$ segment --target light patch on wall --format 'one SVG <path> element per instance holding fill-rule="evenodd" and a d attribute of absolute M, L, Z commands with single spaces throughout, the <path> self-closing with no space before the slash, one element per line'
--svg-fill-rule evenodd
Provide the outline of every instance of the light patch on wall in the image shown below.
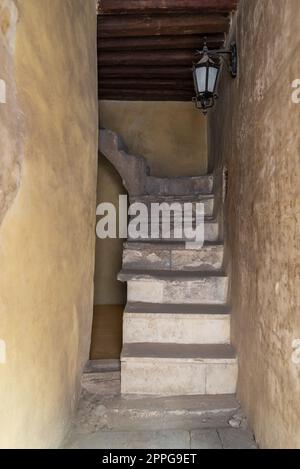
<path fill-rule="evenodd" d="M 292 88 L 297 88 L 293 91 L 292 96 L 292 102 L 295 104 L 299 104 L 300 102 L 300 79 L 295 79 L 292 83 Z"/>
<path fill-rule="evenodd" d="M 2 0 L 0 7 L 0 38 L 7 50 L 13 55 L 15 51 L 15 42 L 16 30 L 18 18 L 18 12 L 17 8 L 15 4 L 12 0 Z"/>
<path fill-rule="evenodd" d="M 292 347 L 293 351 L 291 359 L 294 365 L 295 364 L 300 364 L 300 339 L 294 339 L 292 343 Z"/>
<path fill-rule="evenodd" d="M 6 344 L 4 340 L 2 339 L 0 339 L 0 364 L 5 364 L 6 362 Z"/>
<path fill-rule="evenodd" d="M 4 80 L 0 79 L 0 104 L 5 104 L 6 102 L 6 84 Z"/>

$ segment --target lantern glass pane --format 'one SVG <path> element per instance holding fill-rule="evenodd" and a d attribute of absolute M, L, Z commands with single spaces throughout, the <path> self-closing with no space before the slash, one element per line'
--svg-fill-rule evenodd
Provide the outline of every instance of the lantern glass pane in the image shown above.
<path fill-rule="evenodd" d="M 206 80 L 207 68 L 206 66 L 196 67 L 196 79 L 198 91 L 198 93 L 202 93 L 206 91 Z"/>
<path fill-rule="evenodd" d="M 208 82 L 208 84 L 207 91 L 213 93 L 215 89 L 216 82 L 218 73 L 218 68 L 214 67 L 209 67 Z"/>

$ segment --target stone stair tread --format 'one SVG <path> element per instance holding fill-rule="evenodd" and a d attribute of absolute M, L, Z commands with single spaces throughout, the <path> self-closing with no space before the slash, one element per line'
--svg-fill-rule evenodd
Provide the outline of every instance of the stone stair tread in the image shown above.
<path fill-rule="evenodd" d="M 161 359 L 188 359 L 206 361 L 236 361 L 236 355 L 235 350 L 231 344 L 188 344 L 166 343 L 153 343 L 124 343 L 121 356 L 121 360 L 128 359 L 146 359 L 150 358 Z"/>
<path fill-rule="evenodd" d="M 214 197 L 214 192 L 209 192 L 211 193 L 187 193 L 183 194 L 177 193 L 179 194 L 173 193 L 163 194 L 147 193 L 139 195 L 136 195 L 130 196 L 135 199 L 140 197 L 143 198 L 180 198 L 184 199 L 189 198 L 193 199 L 204 198 L 210 198 Z M 203 175 L 205 176 L 195 177 L 188 177 L 190 178 L 184 177 L 164 178 L 160 178 L 161 180 L 163 179 L 168 182 L 168 181 L 172 180 L 173 181 L 178 181 L 184 179 L 198 179 L 202 178 L 206 179 L 212 177 L 209 175 Z"/>
<path fill-rule="evenodd" d="M 166 243 L 172 245 L 172 246 L 177 244 L 176 243 L 183 245 L 185 245 L 189 242 L 194 242 L 187 239 L 183 238 L 172 238 L 174 237 L 168 238 L 161 238 L 163 237 L 151 239 L 147 238 L 138 238 L 138 240 L 128 237 L 127 243 L 142 243 L 140 244 L 148 243 Z M 211 241 L 206 239 L 203 245 L 205 246 L 206 244 L 211 243 L 211 245 L 219 244 L 223 244 L 222 240 L 217 239 Z"/>
<path fill-rule="evenodd" d="M 202 194 L 187 194 L 183 195 L 169 194 L 162 195 L 150 194 L 145 194 L 136 196 L 132 196 L 131 199 L 136 201 L 145 200 L 163 201 L 170 200 L 175 201 L 181 203 L 183 203 L 187 201 L 190 202 L 197 202 L 203 200 L 210 200 L 215 198 L 214 193 L 206 193 Z"/>
<path fill-rule="evenodd" d="M 144 224 L 148 223 L 148 225 L 151 225 L 151 223 L 156 223 L 162 225 L 162 219 L 160 216 L 159 220 L 157 217 L 152 219 L 151 214 L 146 218 L 144 219 L 140 216 L 139 219 L 143 225 L 144 222 Z M 218 220 L 214 217 L 209 215 L 205 215 L 204 218 L 204 224 L 218 224 Z M 174 220 L 172 216 L 170 219 L 170 227 L 174 227 Z M 130 221 L 136 218 L 136 215 L 131 215 L 128 217 Z M 187 218 L 194 221 L 195 221 L 195 216 L 193 215 L 194 216 Z"/>
<path fill-rule="evenodd" d="M 109 402 L 111 408 L 118 410 L 119 412 L 131 410 L 132 411 L 142 411 L 146 414 L 150 412 L 155 412 L 155 416 L 159 416 L 160 418 L 167 413 L 173 413 L 182 418 L 190 412 L 197 412 L 198 417 L 207 412 L 213 412 L 213 414 L 217 414 L 218 412 L 235 411 L 239 409 L 240 405 L 234 394 L 222 394 L 218 395 L 192 395 L 170 396 L 129 395 L 127 399 L 125 394 L 121 400 L 119 396 L 111 398 Z M 201 421 L 198 421 L 197 425 L 201 427 Z"/>
<path fill-rule="evenodd" d="M 168 180 L 178 181 L 189 180 L 187 181 L 194 180 L 209 179 L 213 179 L 214 176 L 213 173 L 207 173 L 209 174 L 186 176 L 171 176 L 173 177 L 165 176 L 151 176 L 154 178 L 164 181 L 170 181 Z"/>
<path fill-rule="evenodd" d="M 146 186 L 147 190 L 146 194 L 159 196 L 170 195 L 190 195 L 196 193 L 200 195 L 209 194 L 213 194 L 213 184 L 214 178 L 213 174 L 208 174 L 200 176 L 190 176 L 168 177 L 164 177 L 148 176 Z"/>
<path fill-rule="evenodd" d="M 156 270 L 128 269 L 122 269 L 118 275 L 118 280 L 126 281 L 134 279 L 146 279 L 153 278 L 157 280 L 164 280 L 169 281 L 176 280 L 197 280 L 208 277 L 228 277 L 223 271 L 189 271 L 191 270 L 183 271 Z"/>
<path fill-rule="evenodd" d="M 170 242 L 170 240 L 158 239 L 150 240 L 152 239 L 146 239 L 138 241 L 131 240 L 127 240 L 123 245 L 123 249 L 131 249 L 135 250 L 144 249 L 160 249 L 164 250 L 168 249 L 177 250 L 186 250 L 186 241 L 182 241 L 176 240 Z M 200 251 L 207 248 L 218 248 L 223 249 L 224 245 L 223 241 L 219 240 L 220 241 L 205 241 L 201 249 L 195 249 Z M 193 250 L 189 249 L 188 251 Z"/>
<path fill-rule="evenodd" d="M 127 313 L 152 314 L 178 314 L 221 315 L 228 315 L 231 309 L 228 304 L 169 304 L 134 302 L 127 302 L 124 312 Z"/>

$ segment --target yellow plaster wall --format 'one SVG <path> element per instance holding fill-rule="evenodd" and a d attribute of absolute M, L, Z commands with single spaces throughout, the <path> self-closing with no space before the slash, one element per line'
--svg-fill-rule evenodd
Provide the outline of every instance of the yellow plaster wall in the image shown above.
<path fill-rule="evenodd" d="M 94 0 L 0 0 L 0 49 L 1 53 L 0 78 L 6 80 L 7 102 L 0 105 L 0 216 L 0 339 L 3 348 L 6 343 L 6 362 L 0 364 L 0 447 L 57 447 L 68 427 L 78 397 L 80 374 L 89 354 L 93 300 L 93 278 L 94 264 L 98 118 L 96 59 L 96 17 Z"/>

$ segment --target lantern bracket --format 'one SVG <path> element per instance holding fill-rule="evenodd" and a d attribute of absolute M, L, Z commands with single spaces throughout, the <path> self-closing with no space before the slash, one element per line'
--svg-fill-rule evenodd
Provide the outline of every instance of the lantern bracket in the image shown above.
<path fill-rule="evenodd" d="M 211 58 L 219 57 L 223 55 L 229 55 L 229 69 L 232 76 L 234 79 L 237 75 L 237 66 L 238 62 L 237 53 L 237 47 L 235 42 L 231 43 L 228 49 L 213 49 L 209 50 L 206 42 L 207 38 L 205 38 L 204 43 L 203 49 L 202 51 L 198 50 L 195 53 L 203 56 L 206 55 Z"/>

